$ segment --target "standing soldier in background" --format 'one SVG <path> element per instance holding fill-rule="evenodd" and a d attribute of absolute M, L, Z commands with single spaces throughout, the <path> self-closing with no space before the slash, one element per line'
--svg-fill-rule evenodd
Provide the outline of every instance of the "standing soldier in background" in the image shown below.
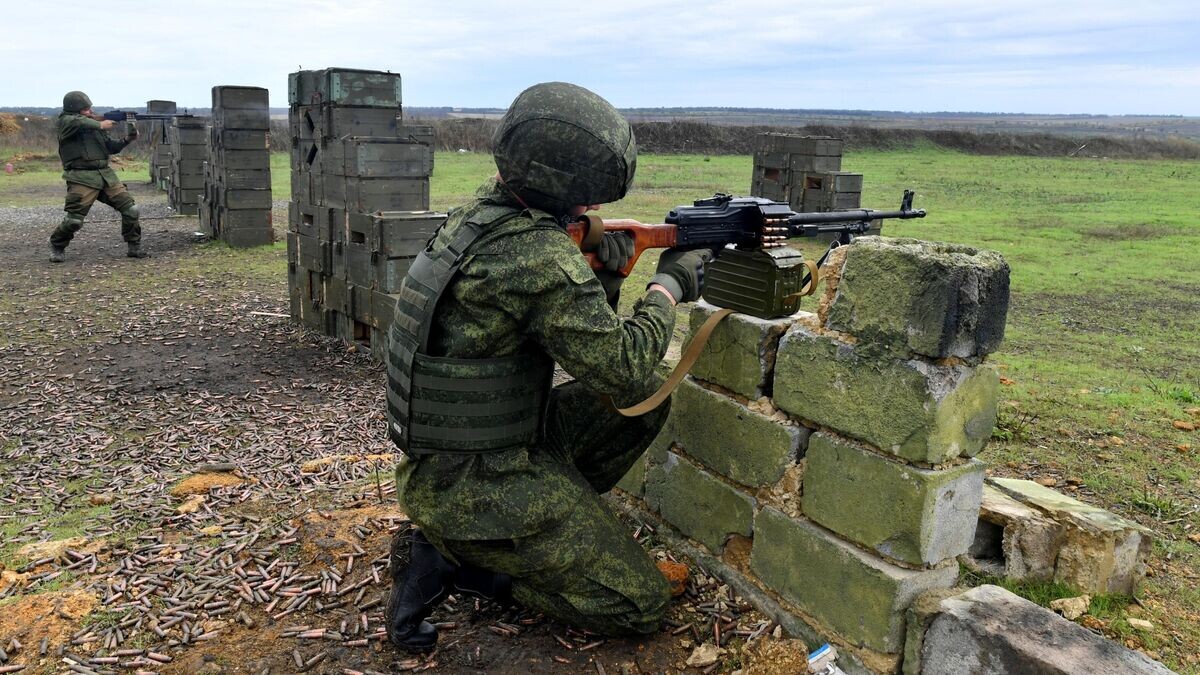
<path fill-rule="evenodd" d="M 478 190 L 473 201 L 454 210 L 410 269 L 403 284 L 390 337 L 388 412 L 392 438 L 406 455 L 396 473 L 401 504 L 420 530 L 393 543 L 393 586 L 386 613 L 388 634 L 395 645 L 410 652 L 434 649 L 438 631 L 426 618 L 452 591 L 517 603 L 555 619 L 605 635 L 648 634 L 658 629 L 668 607 L 668 584 L 656 566 L 599 497 L 621 478 L 657 435 L 669 412 L 669 403 L 641 417 L 623 417 L 613 408 L 639 402 L 662 382 L 657 372 L 672 335 L 676 302 L 691 302 L 700 295 L 702 265 L 712 252 L 667 250 L 631 317 L 618 316 L 610 304 L 620 290 L 619 270 L 633 251 L 624 233 L 607 233 L 596 256 L 614 272 L 594 272 L 562 225 L 601 205 L 624 197 L 635 174 L 636 146 L 630 125 L 612 105 L 587 89 L 564 83 L 545 83 L 524 91 L 507 111 L 494 140 L 498 173 Z M 556 362 L 576 380 L 552 389 L 551 374 Z"/>
<path fill-rule="evenodd" d="M 80 91 L 71 91 L 63 97 L 63 110 L 57 121 L 59 153 L 64 169 L 63 175 L 67 188 L 63 220 L 50 236 L 51 262 L 64 262 L 66 248 L 82 225 L 93 203 L 98 199 L 121 213 L 122 237 L 128 246 L 127 257 L 143 258 L 148 256 L 142 249 L 138 210 L 134 200 L 108 163 L 109 156 L 118 153 L 138 137 L 136 127 L 130 122 L 125 140 L 114 140 L 106 133 L 116 123 L 93 116 L 90 97 Z"/>

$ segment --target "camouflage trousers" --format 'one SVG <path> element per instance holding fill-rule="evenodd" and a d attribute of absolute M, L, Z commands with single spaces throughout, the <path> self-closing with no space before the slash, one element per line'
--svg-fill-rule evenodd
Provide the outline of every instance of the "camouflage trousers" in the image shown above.
<path fill-rule="evenodd" d="M 120 213 L 122 238 L 128 243 L 135 244 L 141 242 L 141 230 L 138 215 L 133 197 L 128 192 L 125 185 L 120 183 L 98 189 L 81 184 L 68 182 L 64 210 L 66 215 L 60 224 L 51 234 L 50 243 L 57 248 L 65 248 L 81 228 L 85 218 L 96 201 L 106 204 Z"/>
<path fill-rule="evenodd" d="M 669 602 L 669 588 L 659 569 L 599 496 L 611 489 L 655 439 L 669 412 L 669 402 L 643 417 L 626 418 L 576 382 L 555 388 L 548 413 L 546 438 L 540 451 L 551 453 L 564 471 L 578 478 L 573 511 L 544 531 L 516 539 L 464 541 L 444 537 L 449 533 L 428 533 L 432 541 L 447 554 L 463 562 L 512 576 L 514 600 L 527 608 L 564 623 L 605 635 L 647 634 L 659 629 Z"/>

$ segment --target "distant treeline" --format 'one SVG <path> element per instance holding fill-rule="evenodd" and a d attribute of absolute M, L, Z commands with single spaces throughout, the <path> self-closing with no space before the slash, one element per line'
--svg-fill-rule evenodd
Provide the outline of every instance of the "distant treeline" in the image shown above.
<path fill-rule="evenodd" d="M 1169 159 L 1200 159 L 1200 143 L 1184 139 L 1155 139 L 1102 136 L 1083 138 L 1041 133 L 1002 133 L 943 130 L 876 128 L 865 125 L 836 126 L 808 125 L 799 127 L 737 126 L 688 121 L 667 122 L 633 122 L 639 149 L 643 152 L 670 154 L 748 155 L 753 153 L 756 135 L 768 132 L 781 132 L 800 135 L 831 136 L 844 139 L 848 151 L 934 147 L 981 155 L 1012 155 L 1058 157 L 1074 155 L 1126 158 Z M 491 150 L 491 138 L 497 124 L 495 120 L 467 118 L 420 120 L 434 126 L 438 149 L 486 152 Z"/>
<path fill-rule="evenodd" d="M 797 127 L 739 126 L 690 121 L 634 122 L 633 127 L 641 152 L 666 154 L 748 155 L 753 153 L 756 135 L 767 132 L 782 132 L 801 135 L 830 136 L 845 139 L 847 151 L 901 149 L 919 147 L 931 147 L 984 155 L 1011 155 L 1052 157 L 1075 156 L 1150 159 L 1200 159 L 1200 143 L 1180 138 L 1136 138 L 1112 136 L 1079 137 L 1040 133 L 1005 133 L 923 129 L 880 128 L 863 125 L 838 126 L 810 125 Z M 445 119 L 413 119 L 409 122 L 433 125 L 438 150 L 489 152 L 497 121 L 493 119 L 465 118 Z M 9 123 L 0 125 L 0 147 L 17 150 L 55 152 L 54 118 L 12 116 L 0 114 Z M 290 151 L 291 143 L 287 122 L 271 120 L 271 145 L 273 151 Z M 139 158 L 148 157 L 149 139 L 144 136 L 142 140 L 130 147 L 126 154 Z"/>

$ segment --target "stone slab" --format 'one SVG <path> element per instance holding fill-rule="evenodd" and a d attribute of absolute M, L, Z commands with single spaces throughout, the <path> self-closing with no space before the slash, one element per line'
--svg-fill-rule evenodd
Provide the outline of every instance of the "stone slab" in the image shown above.
<path fill-rule="evenodd" d="M 900 359 L 871 349 L 870 345 L 854 344 L 816 333 L 801 323 L 794 324 L 780 342 L 773 387 L 775 404 L 791 414 L 861 440 L 910 461 L 939 464 L 962 455 L 975 456 L 990 437 L 995 422 L 1000 377 L 992 366 L 938 365 L 917 359 Z"/>
<path fill-rule="evenodd" d="M 926 470 L 894 461 L 847 440 L 824 433 L 816 433 L 809 441 L 803 487 L 802 508 L 805 514 L 820 525 L 892 559 L 916 565 L 933 565 L 965 553 L 973 541 L 982 493 L 984 474 L 984 463 L 975 460 L 944 470 Z"/>
<path fill-rule="evenodd" d="M 810 433 L 808 429 L 791 424 L 785 424 L 750 409 L 730 397 L 704 388 L 689 378 L 682 383 L 674 394 L 673 409 L 679 411 L 671 427 L 674 438 L 689 455 L 717 473 L 743 485 L 758 487 L 775 483 L 783 476 L 784 471 L 798 460 L 801 446 Z"/>
<path fill-rule="evenodd" d="M 645 498 L 648 505 L 684 534 L 702 543 L 711 551 L 720 553 L 729 535 L 736 534 L 747 536 L 751 534 L 756 503 L 754 498 L 722 482 L 675 452 L 665 451 L 665 462 L 651 464 L 646 475 Z"/>
<path fill-rule="evenodd" d="M 982 567 L 1010 579 L 1038 581 L 1049 581 L 1054 578 L 1055 566 L 1063 536 L 1063 526 L 1031 507 L 1011 498 L 992 485 L 985 484 L 984 488 L 975 540 L 968 553 Z"/>
<path fill-rule="evenodd" d="M 695 364 L 690 371 L 693 377 L 719 385 L 750 399 L 757 399 L 770 393 L 769 389 L 774 368 L 778 341 L 795 318 L 767 320 L 743 314 L 734 314 L 725 318 L 714 330 Z M 701 325 L 719 308 L 705 301 L 698 301 L 693 307 L 690 317 L 691 334 L 695 334 Z"/>
<path fill-rule="evenodd" d="M 755 517 L 751 569 L 769 587 L 853 644 L 886 653 L 898 653 L 904 644 L 904 612 L 913 599 L 923 592 L 953 586 L 958 576 L 958 566 L 950 565 L 928 570 L 904 569 L 881 560 L 842 540 L 807 520 L 791 518 L 768 506 Z"/>
<path fill-rule="evenodd" d="M 922 619 L 930 626 L 921 638 L 918 664 L 911 664 L 912 656 L 905 657 L 904 672 L 926 675 L 1008 675 L 1012 673 L 1040 673 L 1060 675 L 1093 675 L 1097 673 L 1120 673 L 1126 675 L 1170 675 L 1171 670 L 1140 653 L 1127 649 L 1010 592 L 996 586 L 984 585 L 937 602 L 932 620 Z"/>
<path fill-rule="evenodd" d="M 861 339 L 932 358 L 983 356 L 996 350 L 1003 339 L 1009 300 L 1009 266 L 999 253 L 956 244 L 898 238 L 861 237 L 849 248 L 826 320 L 828 329 L 849 333 Z"/>
<path fill-rule="evenodd" d="M 1086 593 L 1115 593 L 1133 595 L 1146 573 L 1146 563 L 1152 544 L 1152 532 L 1147 528 L 1103 509 L 1079 501 L 1031 481 L 996 478 L 989 483 L 1017 501 L 1036 508 L 1063 526 L 1062 544 L 1058 552 L 1055 569 L 1055 579 Z"/>

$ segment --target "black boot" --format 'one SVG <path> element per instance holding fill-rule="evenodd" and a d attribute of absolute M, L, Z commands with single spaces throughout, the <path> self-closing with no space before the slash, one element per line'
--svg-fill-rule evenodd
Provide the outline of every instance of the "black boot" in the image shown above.
<path fill-rule="evenodd" d="M 51 251 L 49 261 L 56 263 L 60 263 L 66 261 L 65 252 L 65 247 L 56 246 L 51 243 Z"/>
<path fill-rule="evenodd" d="M 140 243 L 129 242 L 127 245 L 127 257 L 134 258 L 146 258 L 150 256 L 142 247 Z"/>
<path fill-rule="evenodd" d="M 418 530 L 407 535 L 401 534 L 393 539 L 391 553 L 392 588 L 385 616 L 387 633 L 392 643 L 402 650 L 413 652 L 431 651 L 437 643 L 437 629 L 425 620 L 450 592 L 455 568 Z M 406 543 L 408 548 L 407 562 L 404 553 Z"/>

